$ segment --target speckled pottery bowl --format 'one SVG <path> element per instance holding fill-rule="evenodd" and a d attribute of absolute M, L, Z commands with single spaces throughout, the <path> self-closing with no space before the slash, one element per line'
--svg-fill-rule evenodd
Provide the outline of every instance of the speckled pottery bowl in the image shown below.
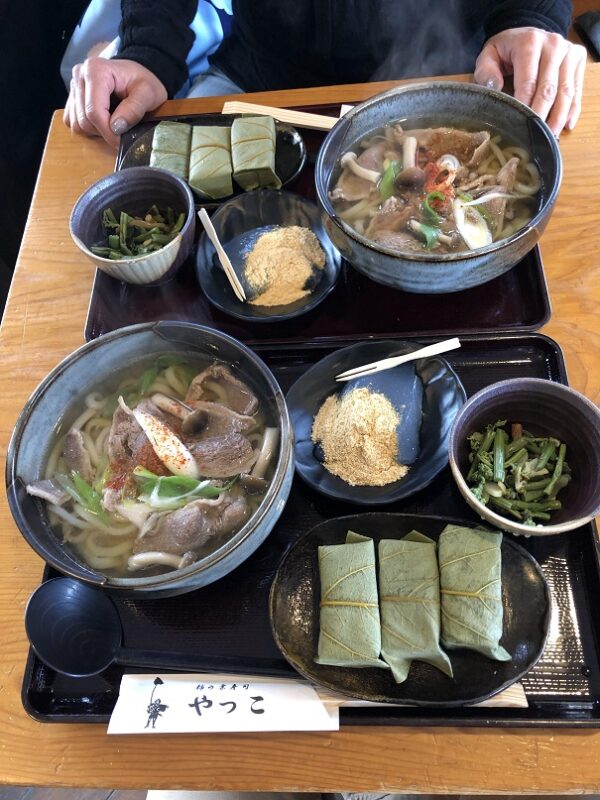
<path fill-rule="evenodd" d="M 91 186 L 80 196 L 72 210 L 69 227 L 73 241 L 85 256 L 98 268 L 112 277 L 127 283 L 143 285 L 155 285 L 169 281 L 193 249 L 195 226 L 195 213 L 193 196 L 187 184 L 176 176 L 165 170 L 147 167 L 137 167 L 126 171 L 113 173 L 102 178 Z M 96 255 L 88 248 L 106 237 L 102 224 L 102 212 L 109 207 L 115 212 L 125 211 L 132 215 L 144 215 L 152 205 L 157 205 L 161 210 L 171 207 L 177 215 L 186 212 L 186 220 L 179 235 L 161 249 L 140 257 L 114 260 Z"/>
<path fill-rule="evenodd" d="M 8 501 L 14 519 L 26 541 L 50 566 L 66 575 L 112 591 L 144 597 L 162 597 L 192 591 L 222 578 L 246 560 L 268 536 L 282 512 L 291 488 L 294 469 L 292 429 L 283 394 L 272 373 L 263 361 L 249 348 L 218 330 L 185 322 L 164 321 L 121 328 L 87 343 L 69 355 L 49 373 L 31 395 L 17 421 L 8 449 L 6 464 L 6 482 Z M 164 354 L 175 354 L 193 362 L 210 362 L 216 359 L 235 366 L 236 372 L 263 399 L 265 416 L 280 428 L 280 441 L 272 479 L 260 504 L 239 530 L 215 549 L 188 566 L 154 575 L 117 577 L 89 567 L 63 543 L 51 526 L 44 502 L 26 493 L 26 485 L 43 477 L 51 450 L 57 439 L 65 433 L 79 414 L 86 394 L 104 387 L 111 389 L 137 368 L 142 368 Z"/>
<path fill-rule="evenodd" d="M 358 270 L 377 282 L 410 292 L 435 294 L 455 292 L 488 282 L 512 268 L 534 247 L 549 220 L 561 182 L 562 166 L 558 144 L 548 126 L 531 109 L 508 95 L 473 84 L 441 81 L 399 87 L 373 97 L 358 105 L 339 120 L 326 137 L 316 161 L 315 178 L 318 200 L 326 218 L 325 226 L 329 236 L 343 256 Z M 329 190 L 335 183 L 340 172 L 339 159 L 342 154 L 355 147 L 356 143 L 376 129 L 391 122 L 409 120 L 409 126 L 452 125 L 478 129 L 493 128 L 510 142 L 528 150 L 541 175 L 542 188 L 537 212 L 526 226 L 509 237 L 473 251 L 443 254 L 398 252 L 366 239 L 338 217 L 329 196 Z"/>
<path fill-rule="evenodd" d="M 471 508 L 490 524 L 505 531 L 528 536 L 546 536 L 568 532 L 589 522 L 600 513 L 600 410 L 586 397 L 564 385 L 538 378 L 516 378 L 489 385 L 472 396 L 457 414 L 450 431 L 449 444 L 449 457 L 451 470 L 460 493 Z M 484 430 L 487 425 L 505 419 L 510 423 L 517 422 L 536 436 L 553 436 L 566 444 L 566 459 L 571 469 L 571 483 L 557 495 L 563 507 L 554 511 L 550 523 L 529 526 L 503 516 L 478 500 L 471 491 L 465 479 L 469 466 L 470 446 L 467 437 L 474 432 Z"/>

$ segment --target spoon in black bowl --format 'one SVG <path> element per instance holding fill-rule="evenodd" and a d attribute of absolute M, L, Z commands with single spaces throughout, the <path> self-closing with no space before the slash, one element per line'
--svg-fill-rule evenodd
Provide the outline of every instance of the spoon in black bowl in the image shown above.
<path fill-rule="evenodd" d="M 149 669 L 153 671 L 206 672 L 257 675 L 288 678 L 297 677 L 297 673 L 283 661 L 240 657 L 207 656 L 124 648 L 122 644 L 122 629 L 118 611 L 110 597 L 100 590 L 72 578 L 58 577 L 42 583 L 31 595 L 25 613 L 25 628 L 33 650 L 40 660 L 55 671 L 70 677 L 88 677 L 98 674 L 114 663 L 124 666 Z"/>
<path fill-rule="evenodd" d="M 198 213 L 199 218 L 205 230 L 208 237 L 215 248 L 219 260 L 236 296 L 240 302 L 246 301 L 246 294 L 233 266 L 229 255 L 222 246 L 214 227 L 205 209 L 201 208 Z"/>

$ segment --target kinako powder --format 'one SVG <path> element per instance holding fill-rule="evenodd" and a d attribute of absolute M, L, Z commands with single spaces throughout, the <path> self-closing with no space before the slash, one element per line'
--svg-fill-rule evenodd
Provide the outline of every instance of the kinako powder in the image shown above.
<path fill-rule="evenodd" d="M 313 443 L 320 443 L 324 454 L 324 467 L 350 485 L 383 486 L 403 478 L 408 471 L 408 467 L 397 462 L 398 451 L 397 430 L 400 418 L 390 401 L 382 394 L 365 387 L 358 387 L 339 395 L 330 395 L 320 408 L 314 419 L 311 436 Z"/>
<path fill-rule="evenodd" d="M 313 269 L 322 270 L 325 264 L 325 254 L 315 234 L 308 228 L 300 226 L 287 226 L 276 228 L 261 235 L 247 255 L 245 262 L 244 273 L 247 283 L 256 294 L 248 301 L 253 304 L 267 306 L 288 305 L 310 293 L 310 288 L 306 288 L 307 283 L 313 274 Z"/>

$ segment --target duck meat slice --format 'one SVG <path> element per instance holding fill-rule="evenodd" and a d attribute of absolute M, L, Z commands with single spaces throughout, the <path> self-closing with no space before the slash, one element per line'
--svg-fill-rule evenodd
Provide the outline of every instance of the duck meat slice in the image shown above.
<path fill-rule="evenodd" d="M 377 234 L 382 231 L 391 232 L 397 232 L 404 228 L 409 219 L 413 216 L 417 216 L 419 212 L 409 203 L 407 203 L 398 197 L 392 196 L 385 201 L 381 208 L 373 216 L 365 232 L 365 238 L 374 239 Z"/>
<path fill-rule="evenodd" d="M 95 470 L 91 462 L 89 454 L 86 449 L 81 431 L 72 427 L 64 438 L 62 454 L 67 464 L 69 471 L 78 473 L 86 483 L 91 484 L 94 478 Z"/>
<path fill-rule="evenodd" d="M 361 167 L 381 173 L 385 170 L 383 166 L 387 151 L 390 151 L 391 147 L 390 143 L 385 139 L 381 139 L 363 150 L 358 156 L 357 162 Z"/>
<path fill-rule="evenodd" d="M 55 479 L 45 479 L 36 481 L 26 485 L 26 490 L 29 495 L 41 498 L 55 505 L 61 506 L 72 498 Z"/>
<path fill-rule="evenodd" d="M 132 415 L 128 413 L 119 405 L 113 415 L 112 423 L 107 442 L 107 448 L 109 459 L 111 463 L 121 463 L 130 459 L 132 451 L 136 441 L 140 435 L 145 436 L 141 427 Z"/>
<path fill-rule="evenodd" d="M 240 433 L 231 433 L 227 435 L 207 438 L 189 446 L 189 450 L 197 464 L 201 475 L 207 478 L 225 478 L 237 475 L 244 472 L 248 472 L 256 460 L 256 454 L 249 440 Z"/>
<path fill-rule="evenodd" d="M 378 195 L 378 190 L 374 183 L 352 173 L 349 169 L 345 168 L 341 173 L 335 187 L 330 193 L 330 199 L 352 202 L 356 202 L 368 199 L 371 195 L 375 196 Z"/>
<path fill-rule="evenodd" d="M 247 384 L 235 377 L 226 365 L 215 363 L 199 374 L 192 380 L 185 398 L 185 403 L 196 408 L 198 402 L 209 400 L 217 394 L 224 404 L 238 414 L 252 415 L 257 412 L 259 404 L 258 399 Z"/>
<path fill-rule="evenodd" d="M 235 498 L 225 495 L 220 503 L 216 504 L 212 501 L 198 500 L 190 502 L 182 508 L 168 513 L 154 513 L 149 517 L 140 534 L 133 544 L 133 553 L 140 553 L 152 551 L 165 552 L 182 556 L 190 552 L 199 553 L 208 548 L 213 549 L 228 535 L 239 529 L 249 516 L 249 508 L 246 498 L 242 496 Z"/>
<path fill-rule="evenodd" d="M 501 191 L 509 194 L 513 191 L 519 162 L 519 157 L 512 157 L 498 172 L 496 178 L 497 188 Z M 482 206 L 486 209 L 491 219 L 491 227 L 494 234 L 501 230 L 504 223 L 507 201 L 507 197 L 498 197 L 482 203 Z M 491 192 L 495 187 L 491 187 L 485 191 Z"/>
<path fill-rule="evenodd" d="M 400 143 L 406 136 L 416 137 L 419 147 L 425 151 L 426 162 L 437 161 L 442 155 L 451 154 L 457 157 L 461 164 L 470 168 L 478 166 L 490 150 L 490 131 L 469 132 L 449 127 L 442 127 L 404 131 L 396 136 Z"/>
<path fill-rule="evenodd" d="M 331 200 L 342 200 L 354 202 L 366 199 L 373 195 L 377 195 L 379 191 L 376 184 L 369 180 L 354 173 L 346 166 L 339 175 L 336 185 L 330 194 Z M 387 152 L 390 148 L 390 143 L 385 140 L 381 140 L 367 148 L 357 157 L 356 163 L 363 168 L 382 173 L 384 160 Z"/>
<path fill-rule="evenodd" d="M 195 404 L 194 410 L 184 419 L 181 427 L 184 437 L 184 441 L 192 440 L 196 442 L 206 438 L 216 437 L 238 432 L 247 432 L 257 425 L 254 417 L 236 413 L 222 404 L 208 401 L 200 401 Z"/>
<path fill-rule="evenodd" d="M 423 252 L 423 244 L 407 231 L 401 231 L 393 232 L 393 231 L 379 230 L 372 238 L 373 241 L 391 249 L 401 251 L 412 251 Z"/>

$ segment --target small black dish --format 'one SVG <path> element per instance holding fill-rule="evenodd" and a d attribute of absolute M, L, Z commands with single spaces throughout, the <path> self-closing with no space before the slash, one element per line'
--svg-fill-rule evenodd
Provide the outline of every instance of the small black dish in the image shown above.
<path fill-rule="evenodd" d="M 334 377 L 343 371 L 383 359 L 411 352 L 421 347 L 414 343 L 387 340 L 362 342 L 331 353 L 305 372 L 288 391 L 286 399 L 294 430 L 296 468 L 301 477 L 317 491 L 334 498 L 366 505 L 378 505 L 393 502 L 409 496 L 427 486 L 448 463 L 448 438 L 453 420 L 466 399 L 466 393 L 459 379 L 446 360 L 439 356 L 421 359 L 353 382 L 337 383 Z M 404 479 L 382 486 L 353 486 L 328 471 L 320 461 L 320 448 L 312 442 L 311 433 L 314 419 L 321 406 L 330 395 L 346 391 L 355 385 L 368 386 L 388 397 L 395 407 L 408 403 L 402 414 L 398 433 L 400 460 L 410 466 Z M 418 418 L 419 409 L 410 407 L 411 397 L 401 397 L 403 387 L 398 388 L 400 381 L 406 388 L 415 372 L 423 386 L 420 426 Z"/>
<path fill-rule="evenodd" d="M 290 184 L 298 177 L 305 165 L 307 157 L 306 147 L 303 138 L 293 126 L 275 120 L 276 131 L 275 171 L 283 186 Z M 123 154 L 117 166 L 119 170 L 132 167 L 143 166 L 149 166 L 154 128 L 162 120 L 157 120 L 152 123 L 152 127 L 136 137 L 131 145 Z M 174 121 L 183 122 L 205 126 L 230 126 L 238 115 L 208 114 L 197 118 L 192 117 L 188 118 L 176 117 Z M 217 205 L 229 199 L 217 200 L 208 197 L 193 189 L 194 194 L 198 197 L 199 201 Z M 243 189 L 234 182 L 234 191 L 232 196 L 245 193 Z"/>
<path fill-rule="evenodd" d="M 219 309 L 236 318 L 254 322 L 277 322 L 299 316 L 313 309 L 322 302 L 335 286 L 341 267 L 341 256 L 326 235 L 320 213 L 315 204 L 295 193 L 264 189 L 238 195 L 220 206 L 211 218 L 215 230 L 249 299 L 251 291 L 244 276 L 244 258 L 260 235 L 271 228 L 294 225 L 310 228 L 318 239 L 325 253 L 326 263 L 310 293 L 291 304 L 274 306 L 262 306 L 239 301 L 236 297 L 217 258 L 214 247 L 204 232 L 201 236 L 197 252 L 197 272 L 198 280 L 209 301 Z"/>
<path fill-rule="evenodd" d="M 344 543 L 348 529 L 373 538 L 376 546 L 380 539 L 401 538 L 414 528 L 437 541 L 442 530 L 449 523 L 476 528 L 476 523 L 433 516 L 381 513 L 367 513 L 331 519 L 316 526 L 290 548 L 280 564 L 272 584 L 269 604 L 271 624 L 274 637 L 283 655 L 296 670 L 314 683 L 362 700 L 423 706 L 452 707 L 481 702 L 507 688 L 521 678 L 536 664 L 544 649 L 551 619 L 551 602 L 549 588 L 538 564 L 512 537 L 504 536 L 502 542 L 502 596 L 504 616 L 502 644 L 512 657 L 512 661 L 495 661 L 471 650 L 459 649 L 448 651 L 454 673 L 453 679 L 425 662 L 413 661 L 407 680 L 400 684 L 395 683 L 390 671 L 376 668 L 344 668 L 317 664 L 315 660 L 318 640 L 320 588 L 318 562 L 318 546 Z"/>

